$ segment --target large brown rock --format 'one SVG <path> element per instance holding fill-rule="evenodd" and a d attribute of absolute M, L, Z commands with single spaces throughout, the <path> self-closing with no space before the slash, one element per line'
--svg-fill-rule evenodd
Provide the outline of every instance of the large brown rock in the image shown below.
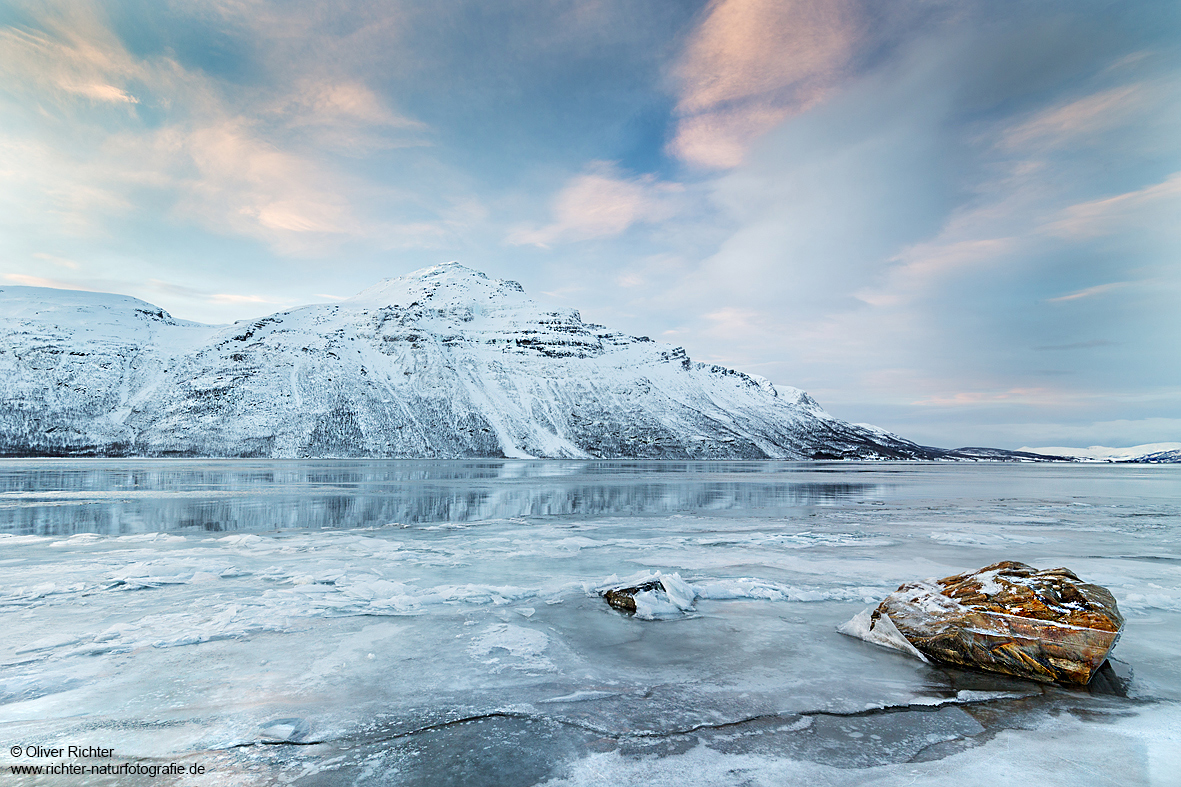
<path fill-rule="evenodd" d="M 885 599 L 871 615 L 870 628 L 877 626 L 884 615 L 911 645 L 930 660 L 1048 682 L 1086 685 L 1117 641 L 1124 622 L 1111 593 L 1101 586 L 1085 583 L 1065 567 L 1040 571 L 1022 563 L 1007 560 L 976 571 L 927 582 L 907 583 Z"/>

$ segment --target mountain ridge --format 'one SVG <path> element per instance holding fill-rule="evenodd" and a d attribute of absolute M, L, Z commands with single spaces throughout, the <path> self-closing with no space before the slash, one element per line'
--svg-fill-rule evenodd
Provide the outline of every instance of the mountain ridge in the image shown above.
<path fill-rule="evenodd" d="M 991 449 L 988 457 L 920 446 L 872 426 L 849 424 L 830 415 L 803 391 L 717 365 L 693 362 L 683 349 L 583 322 L 577 310 L 540 307 L 517 282 L 494 279 L 453 262 L 382 281 L 341 302 L 303 306 L 222 327 L 178 320 L 160 308 L 128 296 L 0 286 L 0 456 L 135 456 L 474 458 L 486 457 L 720 459 L 1036 459 Z"/>
<path fill-rule="evenodd" d="M 1181 442 L 1160 442 L 1120 448 L 1101 446 L 1091 446 L 1086 448 L 1070 447 L 1021 448 L 1020 451 L 1057 455 L 1071 458 L 1075 461 L 1096 463 L 1139 464 L 1164 464 L 1181 463 Z"/>

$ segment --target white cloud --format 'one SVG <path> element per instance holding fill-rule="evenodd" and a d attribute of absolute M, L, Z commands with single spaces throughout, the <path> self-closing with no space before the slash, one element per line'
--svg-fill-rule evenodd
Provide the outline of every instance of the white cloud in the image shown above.
<path fill-rule="evenodd" d="M 1125 281 L 1123 282 L 1115 282 L 1098 285 L 1082 289 L 1060 296 L 1046 299 L 1046 303 L 1059 303 L 1082 299 L 1109 292 L 1121 288 L 1126 287 L 1134 282 Z"/>
<path fill-rule="evenodd" d="M 910 246 L 888 261 L 894 265 L 885 272 L 879 285 L 858 290 L 854 296 L 869 305 L 883 307 L 898 307 L 930 294 L 938 285 L 941 278 L 958 273 L 974 266 L 993 266 L 995 262 L 1018 249 L 1020 241 L 1014 238 L 987 238 L 960 240 L 944 236 L 931 241 Z"/>
<path fill-rule="evenodd" d="M 32 256 L 33 258 L 49 262 L 58 266 L 73 270 L 77 270 L 80 266 L 77 262 L 71 259 L 61 257 L 45 253 L 34 253 Z"/>

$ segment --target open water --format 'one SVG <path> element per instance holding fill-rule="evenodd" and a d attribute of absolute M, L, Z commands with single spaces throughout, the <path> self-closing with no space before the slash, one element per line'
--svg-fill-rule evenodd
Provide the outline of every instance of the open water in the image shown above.
<path fill-rule="evenodd" d="M 1181 466 L 726 462 L 1 460 L 0 470 L 0 776 L 5 784 L 382 785 L 1027 785 L 1179 785 L 1181 776 Z M 1088 692 L 934 666 L 836 633 L 835 628 L 906 581 L 973 570 L 1003 559 L 1069 569 L 1112 590 L 1127 621 L 1111 680 Z M 680 575 L 699 595 L 692 609 L 657 621 L 630 617 L 607 607 L 596 591 L 608 582 L 658 573 Z M 10 767 L 61 764 L 91 768 L 89 775 L 17 775 Z M 97 758 L 27 754 L 70 745 L 112 749 Z M 104 764 L 142 772 L 107 775 Z"/>

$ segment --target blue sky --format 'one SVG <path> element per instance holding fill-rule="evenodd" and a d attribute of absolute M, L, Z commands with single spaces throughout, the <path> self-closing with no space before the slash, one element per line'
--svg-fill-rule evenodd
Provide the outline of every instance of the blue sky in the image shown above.
<path fill-rule="evenodd" d="M 519 2 L 219 2 L 25 3 L 0 0 L 0 282 L 130 293 L 190 319 L 223 322 L 351 295 L 378 280 L 451 259 L 521 284 L 542 303 L 579 308 L 586 320 L 681 345 L 696 359 L 718 362 L 807 390 L 833 413 L 936 446 L 1118 445 L 1181 440 L 1181 7 L 1168 2 L 957 0 L 786 0 Z"/>

